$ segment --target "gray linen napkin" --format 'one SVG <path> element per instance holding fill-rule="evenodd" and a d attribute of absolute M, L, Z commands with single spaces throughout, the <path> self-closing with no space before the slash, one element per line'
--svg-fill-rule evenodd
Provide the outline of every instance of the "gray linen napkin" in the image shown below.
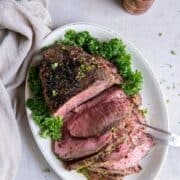
<path fill-rule="evenodd" d="M 25 79 L 27 69 L 29 65 L 33 51 L 39 44 L 42 40 L 50 31 L 49 27 L 50 25 L 50 18 L 48 13 L 45 7 L 46 5 L 46 0 L 34 0 L 30 1 L 24 0 L 19 1 L 7 0 L 0 0 L 0 180 L 10 180 L 14 179 L 17 171 L 20 157 L 21 153 L 21 145 L 20 134 L 18 128 L 18 122 L 21 118 L 21 120 L 26 121 L 26 117 L 24 101 L 24 85 L 23 83 Z"/>

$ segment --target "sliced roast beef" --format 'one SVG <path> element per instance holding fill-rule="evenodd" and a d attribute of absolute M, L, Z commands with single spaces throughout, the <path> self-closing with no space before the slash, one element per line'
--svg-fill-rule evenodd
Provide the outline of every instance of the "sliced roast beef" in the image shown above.
<path fill-rule="evenodd" d="M 118 150 L 121 150 L 117 148 L 117 150 L 113 153 L 108 156 L 110 157 L 105 157 L 109 160 L 102 162 L 98 162 L 94 164 L 93 165 L 94 168 L 103 168 L 113 170 L 118 170 L 118 171 L 126 169 L 137 165 L 142 158 L 147 154 L 153 145 L 154 143 L 152 137 L 147 134 L 143 133 L 144 132 L 140 132 L 136 134 L 138 136 L 139 140 L 138 139 L 138 144 L 134 144 L 134 148 L 130 149 L 128 153 L 124 156 L 122 157 L 121 151 Z"/>
<path fill-rule="evenodd" d="M 137 163 L 137 165 L 127 168 L 120 170 L 113 170 L 101 168 L 98 168 L 88 167 L 89 170 L 95 172 L 99 174 L 106 175 L 108 175 L 112 177 L 120 177 L 118 178 L 132 174 L 138 173 L 142 170 L 141 165 L 140 167 Z"/>
<path fill-rule="evenodd" d="M 89 109 L 94 106 L 97 106 L 103 102 L 107 102 L 113 99 L 120 98 L 125 98 L 127 97 L 123 91 L 117 86 L 116 85 L 109 88 L 88 101 L 75 108 L 64 116 L 64 121 L 68 121 L 68 120 L 72 119 L 72 117 L 76 115 L 81 113 L 86 110 Z"/>
<path fill-rule="evenodd" d="M 107 172 L 105 173 L 101 173 L 97 172 L 97 169 L 91 169 L 93 170 L 88 169 L 88 174 L 90 175 L 88 175 L 90 180 L 122 180 L 123 178 L 124 177 L 118 174 L 108 174 Z"/>
<path fill-rule="evenodd" d="M 88 138 L 84 139 L 76 138 L 71 137 L 65 129 L 65 132 L 63 140 L 57 141 L 54 142 L 54 151 L 59 157 L 60 158 L 66 161 L 68 161 L 78 159 L 96 153 L 100 150 L 111 140 L 112 136 L 111 132 L 107 132 L 107 133 L 97 138 Z"/>
<path fill-rule="evenodd" d="M 133 168 L 138 166 L 139 168 L 138 163 L 150 149 L 154 143 L 154 142 L 151 136 L 150 136 L 144 132 L 144 127 L 138 123 L 137 124 L 137 119 L 142 122 L 144 122 L 144 118 L 143 117 L 139 112 L 138 110 L 133 110 L 132 116 L 128 117 L 121 121 L 116 126 L 113 130 L 113 137 L 109 143 L 103 150 L 96 154 L 83 160 L 78 161 L 71 164 L 68 164 L 68 168 L 71 169 L 78 169 L 82 167 L 101 168 L 105 168 L 112 171 L 117 169 L 111 169 L 111 167 L 117 166 L 121 172 L 124 172 L 124 175 L 139 172 L 134 170 L 141 170 L 138 168 Z M 120 162 L 124 163 L 121 167 L 119 162 Z M 132 166 L 128 167 L 131 163 Z M 135 154 L 138 153 L 140 154 Z"/>
<path fill-rule="evenodd" d="M 118 121 L 122 119 L 131 114 L 131 113 L 133 106 L 128 97 L 117 87 L 113 87 L 109 89 L 100 94 L 97 98 L 93 99 L 82 105 L 75 110 L 76 113 L 72 117 L 67 123 L 67 127 L 71 135 L 75 137 L 88 137 L 97 136 L 104 132 L 106 130 L 112 127 L 116 121 Z"/>
<path fill-rule="evenodd" d="M 43 52 L 43 59 L 40 65 L 40 75 L 41 83 L 43 87 L 43 93 L 47 104 L 52 113 L 56 116 L 59 115 L 63 116 L 74 108 L 108 88 L 115 84 L 120 84 L 121 80 L 120 76 L 117 74 L 117 70 L 115 66 L 104 59 L 100 57 L 91 55 L 87 53 L 82 49 L 77 47 L 73 47 L 61 45 L 56 45 L 49 48 Z"/>
<path fill-rule="evenodd" d="M 104 102 L 98 106 L 92 107 L 92 108 L 85 111 L 77 117 L 73 118 L 72 120 L 68 121 L 68 129 L 71 135 L 75 137 L 89 137 L 98 136 L 104 132 L 106 130 L 112 127 L 116 121 L 118 121 L 130 114 L 132 107 L 128 100 L 126 99 L 116 99 L 109 102 L 104 103 Z"/>
<path fill-rule="evenodd" d="M 146 121 L 144 117 L 140 111 L 138 109 L 134 108 L 132 112 L 131 116 L 126 117 L 123 121 L 118 121 L 118 124 L 117 122 L 116 127 L 118 127 L 120 129 L 126 129 L 127 132 L 130 133 L 133 131 L 137 130 L 141 131 L 145 131 L 145 127 L 140 124 L 139 122 L 144 123 L 146 123 Z"/>
<path fill-rule="evenodd" d="M 124 143 L 122 142 L 127 141 L 127 137 L 128 137 L 126 133 L 125 134 L 125 130 L 113 129 L 112 132 L 112 137 L 111 139 L 103 149 L 96 154 L 93 155 L 80 160 L 71 162 L 66 164 L 66 167 L 71 170 L 74 169 L 79 170 L 79 169 L 84 167 L 88 167 L 95 163 L 95 162 L 105 158 L 106 156 L 115 150 L 118 145 Z"/>

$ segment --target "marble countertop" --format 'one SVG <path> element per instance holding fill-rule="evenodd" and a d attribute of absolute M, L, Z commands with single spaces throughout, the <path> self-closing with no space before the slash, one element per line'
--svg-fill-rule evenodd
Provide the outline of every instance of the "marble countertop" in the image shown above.
<path fill-rule="evenodd" d="M 133 43 L 142 53 L 147 59 L 151 67 L 161 82 L 163 93 L 166 99 L 170 119 L 169 126 L 170 130 L 180 134 L 180 65 L 180 1 L 176 0 L 161 0 L 156 1 L 148 12 L 142 15 L 137 16 L 133 16 L 125 12 L 120 5 L 120 0 L 60 0 L 49 1 L 49 10 L 52 17 L 54 28 L 69 23 L 80 21 L 91 22 L 105 26 L 119 32 L 124 37 Z M 20 123 L 20 129 L 22 137 L 22 156 L 20 164 L 20 168 L 16 179 L 19 180 L 56 180 L 60 179 L 49 166 L 41 154 L 33 139 L 31 132 L 26 121 Z M 180 180 L 180 148 L 176 148 L 170 147 L 166 161 L 157 179 L 160 180 Z M 50 172 L 46 170 L 50 168 Z"/>

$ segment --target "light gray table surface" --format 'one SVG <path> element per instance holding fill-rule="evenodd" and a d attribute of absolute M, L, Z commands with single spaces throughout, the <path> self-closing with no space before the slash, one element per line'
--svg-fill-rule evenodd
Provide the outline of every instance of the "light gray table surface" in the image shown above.
<path fill-rule="evenodd" d="M 142 53 L 147 59 L 151 67 L 159 79 L 163 92 L 167 101 L 167 105 L 170 119 L 169 126 L 170 130 L 180 134 L 180 0 L 156 0 L 151 9 L 145 14 L 137 16 L 133 16 L 127 13 L 122 9 L 118 0 L 50 0 L 49 9 L 53 22 L 53 28 L 58 27 L 68 23 L 82 21 L 91 22 L 105 26 L 119 32 L 124 37 L 133 43 Z M 22 154 L 19 171 L 16 180 L 56 180 L 61 179 L 50 169 L 50 172 L 44 172 L 44 169 L 50 168 L 37 147 L 31 133 L 27 122 L 22 120 L 20 123 L 20 128 L 22 140 Z M 169 148 L 168 156 L 157 180 L 180 180 L 180 148 Z M 175 51 L 176 55 L 171 54 L 171 50 Z M 162 36 L 158 35 L 162 32 Z"/>

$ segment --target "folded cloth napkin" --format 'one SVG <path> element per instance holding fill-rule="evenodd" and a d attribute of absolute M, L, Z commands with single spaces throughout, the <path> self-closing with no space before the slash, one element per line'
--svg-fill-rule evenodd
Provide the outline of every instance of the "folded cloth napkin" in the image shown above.
<path fill-rule="evenodd" d="M 14 179 L 17 171 L 21 153 L 21 147 L 20 134 L 18 128 L 18 121 L 23 118 L 24 122 L 26 118 L 24 99 L 24 91 L 22 91 L 24 85 L 23 83 L 26 76 L 26 72 L 30 62 L 33 51 L 38 47 L 42 40 L 50 31 L 50 18 L 48 13 L 46 9 L 46 0 L 33 0 L 29 1 L 25 0 L 18 1 L 12 0 L 0 0 L 0 180 L 10 180 Z"/>

